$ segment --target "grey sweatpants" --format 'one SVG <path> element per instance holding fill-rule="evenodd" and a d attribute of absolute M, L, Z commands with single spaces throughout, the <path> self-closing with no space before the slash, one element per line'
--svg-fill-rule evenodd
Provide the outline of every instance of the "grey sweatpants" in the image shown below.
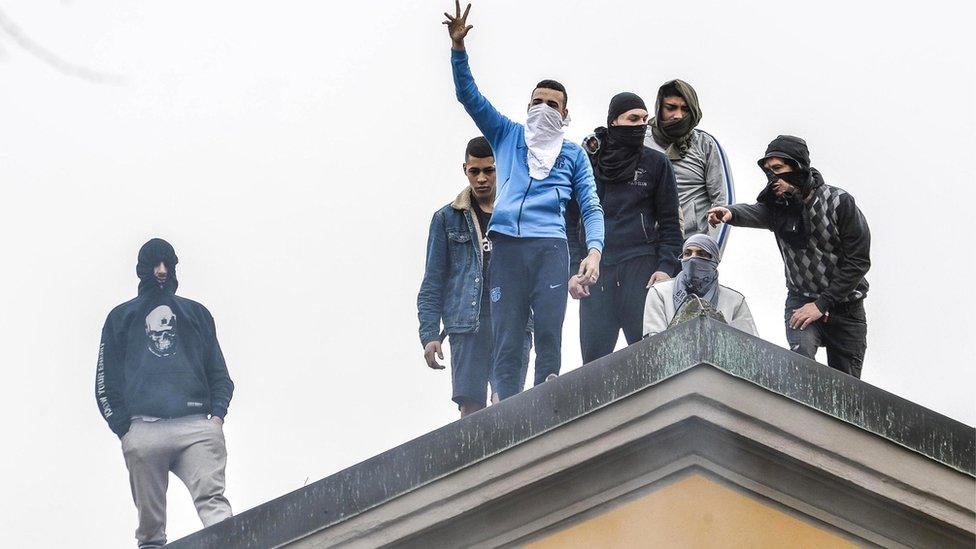
<path fill-rule="evenodd" d="M 183 481 L 189 490 L 202 523 L 207 527 L 233 515 L 230 504 L 223 494 L 225 486 L 226 449 L 222 427 L 201 414 L 179 418 L 148 421 L 134 419 L 129 430 L 121 439 L 123 453 L 129 473 L 131 489 L 139 520 L 136 536 L 140 548 L 156 548 L 165 545 L 166 497 L 170 470 Z"/>

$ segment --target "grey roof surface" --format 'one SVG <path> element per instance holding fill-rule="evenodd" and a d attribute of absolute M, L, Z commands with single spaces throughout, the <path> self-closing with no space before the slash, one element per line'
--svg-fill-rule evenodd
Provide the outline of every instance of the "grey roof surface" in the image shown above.
<path fill-rule="evenodd" d="M 782 348 L 711 319 L 697 318 L 615 353 L 463 419 L 447 425 L 330 476 L 172 543 L 172 548 L 219 547 L 265 548 L 280 545 L 323 529 L 513 447 L 700 364 L 704 363 L 892 442 L 967 475 L 976 478 L 976 429 Z"/>

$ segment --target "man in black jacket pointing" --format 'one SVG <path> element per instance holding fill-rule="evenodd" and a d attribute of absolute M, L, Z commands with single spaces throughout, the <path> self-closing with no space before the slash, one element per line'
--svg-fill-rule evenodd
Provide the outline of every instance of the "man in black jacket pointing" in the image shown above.
<path fill-rule="evenodd" d="M 721 222 L 736 226 L 770 229 L 774 234 L 784 262 L 788 293 L 784 315 L 788 343 L 793 351 L 813 359 L 819 347 L 826 347 L 828 366 L 860 379 L 866 346 L 867 325 L 863 302 L 869 287 L 865 277 L 870 267 L 870 233 L 867 222 L 851 195 L 842 189 L 826 184 L 820 172 L 812 167 L 807 143 L 797 136 L 781 135 L 772 141 L 758 163 L 767 176 L 768 184 L 758 197 L 756 205 L 740 204 L 709 209 L 709 223 L 714 226 Z"/>
<path fill-rule="evenodd" d="M 216 335 L 213 317 L 203 305 L 175 295 L 178 284 L 175 269 L 178 259 L 172 246 L 164 240 L 152 239 L 140 248 L 136 270 L 140 280 L 137 297 L 116 307 L 110 312 L 103 328 L 97 364 L 95 395 L 100 411 L 111 429 L 120 439 L 139 520 L 136 536 L 140 548 L 155 548 L 165 545 L 166 493 L 170 470 L 182 480 L 190 491 L 199 516 L 205 527 L 232 516 L 230 504 L 224 496 L 226 451 L 222 427 L 234 389 Z"/>

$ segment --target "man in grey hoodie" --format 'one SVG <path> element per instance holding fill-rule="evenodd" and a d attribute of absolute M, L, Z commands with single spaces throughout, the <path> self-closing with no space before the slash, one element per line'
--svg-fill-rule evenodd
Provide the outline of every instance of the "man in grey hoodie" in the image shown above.
<path fill-rule="evenodd" d="M 734 202 L 733 180 L 725 152 L 713 136 L 697 128 L 702 116 L 697 94 L 691 85 L 681 80 L 672 80 L 661 86 L 658 92 L 655 108 L 655 117 L 649 123 L 644 146 L 667 153 L 675 173 L 682 224 L 683 235 L 686 239 L 694 234 L 707 234 L 717 241 L 724 250 L 730 228 L 726 225 L 710 228 L 707 219 L 707 210 Z"/>

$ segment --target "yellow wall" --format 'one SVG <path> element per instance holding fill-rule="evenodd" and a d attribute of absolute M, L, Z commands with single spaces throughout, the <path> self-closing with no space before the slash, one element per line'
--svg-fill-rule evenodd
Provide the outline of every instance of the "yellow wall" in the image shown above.
<path fill-rule="evenodd" d="M 700 475 L 695 474 L 580 523 L 528 545 L 531 549 L 542 549 L 576 547 L 592 549 L 603 548 L 780 548 L 785 547 L 826 548 L 852 548 L 857 546 L 834 534 L 783 512 L 759 500 L 751 498 Z"/>

